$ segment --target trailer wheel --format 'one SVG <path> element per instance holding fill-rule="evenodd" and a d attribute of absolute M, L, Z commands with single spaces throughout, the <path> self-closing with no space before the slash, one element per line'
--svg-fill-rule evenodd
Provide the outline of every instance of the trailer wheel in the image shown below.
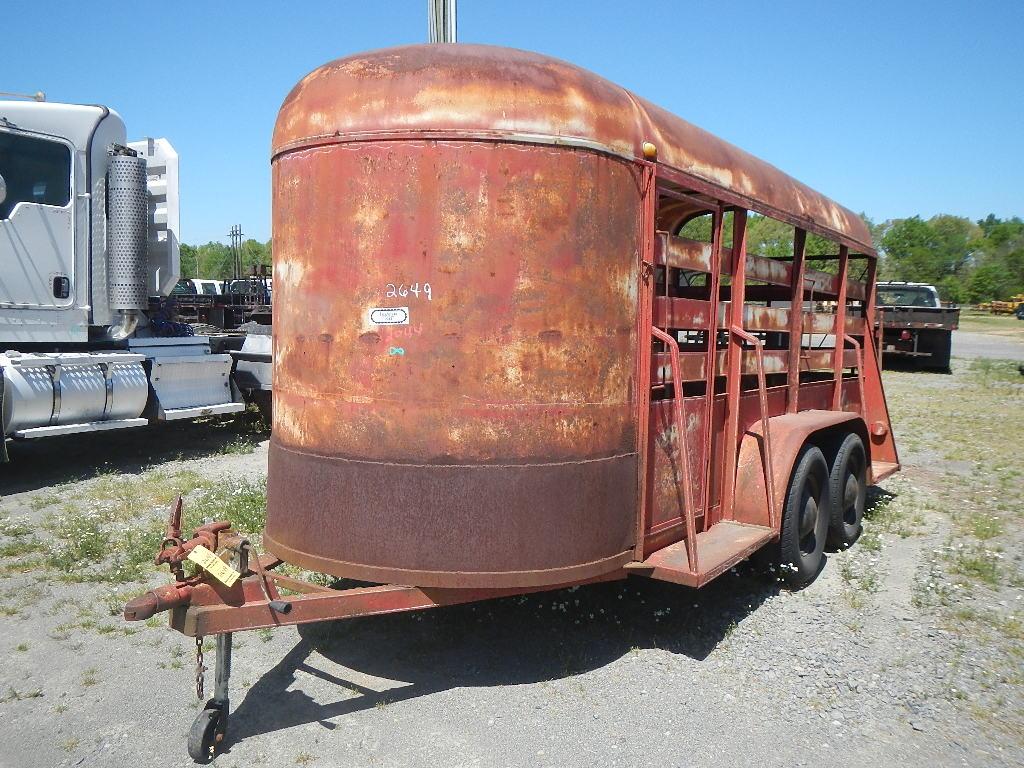
<path fill-rule="evenodd" d="M 824 547 L 828 533 L 830 515 L 829 472 L 827 463 L 820 448 L 806 444 L 801 450 L 788 486 L 783 514 L 780 542 L 780 566 L 782 577 L 791 587 L 799 589 L 811 583 L 822 568 Z"/>
<path fill-rule="evenodd" d="M 862 440 L 858 435 L 851 433 L 845 437 L 836 455 L 830 475 L 829 486 L 831 501 L 831 511 L 827 543 L 831 550 L 845 549 L 852 545 L 860 535 L 866 498 L 866 455 Z"/>
<path fill-rule="evenodd" d="M 225 716 L 220 708 L 206 707 L 196 718 L 191 727 L 188 740 L 188 754 L 196 763 L 207 764 L 211 762 L 223 740 L 224 730 L 222 723 Z"/>

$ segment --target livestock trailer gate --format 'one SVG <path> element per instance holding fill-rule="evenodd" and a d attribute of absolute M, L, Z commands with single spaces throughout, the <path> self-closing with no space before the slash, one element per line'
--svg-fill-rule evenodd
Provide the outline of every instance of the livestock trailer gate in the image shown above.
<path fill-rule="evenodd" d="M 545 56 L 486 45 L 422 45 L 383 50 L 333 61 L 302 79 L 282 105 L 273 138 L 274 402 L 263 554 L 226 523 L 209 523 L 183 539 L 178 501 L 160 555 L 177 579 L 130 602 L 124 616 L 135 621 L 169 609 L 171 626 L 189 637 L 217 636 L 216 692 L 192 727 L 190 754 L 208 761 L 223 742 L 227 722 L 231 637 L 234 631 L 427 608 L 634 576 L 699 587 L 756 552 L 777 561 L 793 587 L 810 583 L 823 565 L 823 547 L 848 547 L 859 536 L 866 486 L 899 469 L 872 336 L 876 255 L 862 219 L 771 166 L 593 74 Z M 748 221 L 765 216 L 792 229 L 792 252 L 784 258 L 761 256 L 747 249 Z M 282 562 L 376 585 L 333 590 L 274 572 Z M 829 269 L 810 269 L 807 244 L 830 243 L 816 259 Z M 202 566 L 190 577 L 181 566 L 187 558 Z"/>

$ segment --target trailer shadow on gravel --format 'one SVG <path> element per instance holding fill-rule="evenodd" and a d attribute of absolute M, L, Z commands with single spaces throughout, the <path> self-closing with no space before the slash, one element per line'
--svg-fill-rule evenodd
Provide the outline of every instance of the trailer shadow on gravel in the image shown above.
<path fill-rule="evenodd" d="M 9 443 L 10 464 L 0 465 L 0 495 L 32 491 L 91 478 L 106 472 L 137 473 L 168 461 L 200 459 L 232 453 L 251 452 L 262 441 L 270 438 L 270 432 L 255 411 L 247 411 L 234 416 L 217 417 L 110 432 L 89 433 Z"/>
<path fill-rule="evenodd" d="M 746 567 L 726 574 L 700 591 L 640 578 L 418 612 L 359 618 L 299 627 L 300 640 L 288 654 L 245 693 L 232 717 L 229 739 L 233 741 L 316 721 L 333 730 L 333 719 L 370 708 L 460 687 L 510 686 L 566 678 L 602 667 L 637 649 L 658 648 L 702 661 L 741 621 L 782 588 L 775 580 Z M 336 664 L 359 673 L 396 682 L 398 686 L 379 693 L 327 670 Z M 335 686 L 319 697 L 337 700 L 323 705 L 302 690 L 288 690 L 306 675 Z"/>

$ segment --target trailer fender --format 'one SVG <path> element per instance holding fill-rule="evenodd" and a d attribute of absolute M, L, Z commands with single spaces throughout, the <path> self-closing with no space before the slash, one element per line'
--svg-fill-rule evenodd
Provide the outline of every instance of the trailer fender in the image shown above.
<path fill-rule="evenodd" d="M 795 460 L 802 446 L 810 440 L 821 446 L 827 458 L 831 458 L 829 449 L 833 433 L 857 432 L 863 439 L 870 463 L 870 443 L 864 421 L 859 414 L 839 411 L 810 410 L 792 414 L 786 414 L 768 419 L 776 516 L 775 529 L 779 528 L 787 488 Z M 767 497 L 765 487 L 766 461 L 761 423 L 759 419 L 746 432 L 741 440 L 737 468 L 734 519 L 739 522 L 765 526 L 769 525 Z"/>

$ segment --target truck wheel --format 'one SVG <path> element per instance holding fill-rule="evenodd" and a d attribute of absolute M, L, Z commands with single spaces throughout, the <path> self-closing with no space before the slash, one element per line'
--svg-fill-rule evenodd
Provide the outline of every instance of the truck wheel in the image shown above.
<path fill-rule="evenodd" d="M 799 589 L 811 583 L 821 570 L 830 517 L 829 470 L 822 451 L 817 446 L 805 445 L 798 456 L 795 469 L 789 482 L 783 514 L 780 542 L 780 568 L 782 577 L 792 588 Z"/>
<path fill-rule="evenodd" d="M 828 547 L 833 550 L 845 549 L 852 545 L 860 535 L 866 498 L 866 455 L 862 440 L 857 434 L 850 433 L 846 436 L 837 452 L 829 478 L 830 506 L 830 519 L 827 540 Z"/>

